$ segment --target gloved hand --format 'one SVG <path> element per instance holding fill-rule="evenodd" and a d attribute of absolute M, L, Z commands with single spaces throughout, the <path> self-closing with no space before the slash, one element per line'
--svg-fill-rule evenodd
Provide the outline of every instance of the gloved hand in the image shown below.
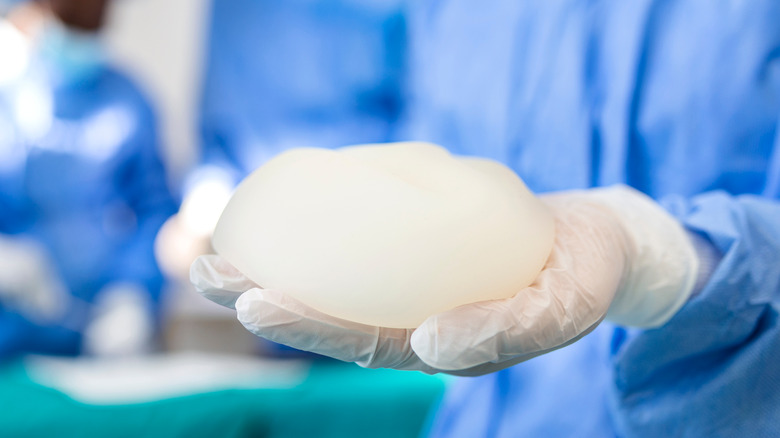
<path fill-rule="evenodd" d="M 627 187 L 619 186 L 613 188 L 566 192 L 541 197 L 554 214 L 556 225 L 555 244 L 546 265 L 533 284 L 508 299 L 469 304 L 430 317 L 416 329 L 394 329 L 363 325 L 331 317 L 306 306 L 280 291 L 263 289 L 249 280 L 219 256 L 201 256 L 191 267 L 191 281 L 202 295 L 222 305 L 236 309 L 239 321 L 251 332 L 268 340 L 372 368 L 384 367 L 433 373 L 443 371 L 458 375 L 478 375 L 502 369 L 575 342 L 595 328 L 605 317 L 618 324 L 640 327 L 654 327 L 665 324 L 687 300 L 696 280 L 699 259 L 684 229 L 651 199 Z"/>
<path fill-rule="evenodd" d="M 37 322 L 44 322 L 53 320 L 61 316 L 67 306 L 66 302 L 69 298 L 67 291 L 44 247 L 32 240 L 16 237 L 0 236 L 0 302 L 4 306 L 17 312 Z"/>

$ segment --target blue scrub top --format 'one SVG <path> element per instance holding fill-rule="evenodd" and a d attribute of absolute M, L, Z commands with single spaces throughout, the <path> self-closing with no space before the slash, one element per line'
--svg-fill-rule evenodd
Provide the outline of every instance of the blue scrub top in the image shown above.
<path fill-rule="evenodd" d="M 283 2 L 267 0 L 219 0 L 212 3 L 208 57 L 200 108 L 200 124 L 204 163 L 220 166 L 234 172 L 235 179 L 239 179 L 281 151 L 293 147 L 332 147 L 388 140 L 393 124 L 401 111 L 400 90 L 404 65 L 405 25 L 399 0 L 383 0 L 367 2 L 352 0 L 292 0 Z"/>
<path fill-rule="evenodd" d="M 444 437 L 632 437 L 773 436 L 780 419 L 780 212 L 780 3 L 770 0 L 748 2 L 576 0 L 537 2 L 410 1 L 406 25 L 393 8 L 366 15 L 370 7 L 356 2 L 215 0 L 210 56 L 202 109 L 202 125 L 206 160 L 219 158 L 245 173 L 285 148 L 304 145 L 329 146 L 390 139 L 434 141 L 456 153 L 494 158 L 510 166 L 537 192 L 626 183 L 657 199 L 690 230 L 705 237 L 722 255 L 705 287 L 665 326 L 652 330 L 633 330 L 605 323 L 573 345 L 506 370 L 477 378 L 459 378 L 446 397 L 429 433 Z"/>
<path fill-rule="evenodd" d="M 445 398 L 431 430 L 432 437 L 635 437 L 776 436 L 780 419 L 780 165 L 780 3 L 773 0 L 747 2 L 647 1 L 474 2 L 450 0 L 417 2 L 410 20 L 411 90 L 406 138 L 436 141 L 457 153 L 495 158 L 511 166 L 533 190 L 540 192 L 625 183 L 645 192 L 666 206 L 685 226 L 707 238 L 722 255 L 707 285 L 665 326 L 651 330 L 626 329 L 605 323 L 574 345 L 484 377 L 459 379 Z"/>
<path fill-rule="evenodd" d="M 147 100 L 128 78 L 110 67 L 101 67 L 79 81 L 62 81 L 55 70 L 43 62 L 33 62 L 26 75 L 0 88 L 0 233 L 30 237 L 43 243 L 56 263 L 56 269 L 72 295 L 90 303 L 100 289 L 112 282 L 130 282 L 147 289 L 154 303 L 158 298 L 164 281 L 153 255 L 153 243 L 157 230 L 176 207 L 168 189 L 161 161 L 155 119 Z M 29 330 L 4 328 L 5 333 L 29 334 L 29 340 L 12 344 L 0 342 L 10 350 L 22 350 L 27 346 L 39 352 L 75 352 L 78 346 L 75 337 L 68 341 L 53 341 L 46 346 L 46 331 L 29 322 Z M 22 319 L 0 314 L 0 323 L 17 327 Z M 60 329 L 55 326 L 50 333 L 53 340 L 61 338 Z M 80 325 L 86 321 L 86 315 L 80 315 Z"/>

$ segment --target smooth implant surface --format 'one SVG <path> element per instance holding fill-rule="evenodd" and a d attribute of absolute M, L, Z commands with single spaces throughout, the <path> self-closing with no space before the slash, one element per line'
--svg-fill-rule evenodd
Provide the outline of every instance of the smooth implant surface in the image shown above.
<path fill-rule="evenodd" d="M 212 241 L 217 252 L 255 282 L 265 288 L 282 291 L 317 310 L 342 319 L 384 327 L 415 328 L 430 315 L 469 303 L 510 297 L 533 282 L 551 251 L 554 233 L 552 215 L 511 170 L 499 163 L 484 159 L 455 157 L 443 148 L 429 143 L 410 142 L 375 145 L 351 146 L 335 150 L 303 148 L 282 153 L 249 175 L 238 187 L 219 219 Z"/>

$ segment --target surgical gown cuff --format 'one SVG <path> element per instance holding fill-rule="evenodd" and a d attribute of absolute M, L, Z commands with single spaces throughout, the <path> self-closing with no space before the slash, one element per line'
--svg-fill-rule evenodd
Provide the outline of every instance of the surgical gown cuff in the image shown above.
<path fill-rule="evenodd" d="M 611 187 L 593 190 L 590 197 L 610 209 L 625 231 L 627 266 L 620 286 L 607 314 L 607 320 L 619 325 L 644 328 L 652 328 L 661 326 L 674 316 L 687 301 L 694 288 L 699 267 L 699 261 L 692 243 L 680 222 L 649 197 L 627 186 L 618 185 Z"/>

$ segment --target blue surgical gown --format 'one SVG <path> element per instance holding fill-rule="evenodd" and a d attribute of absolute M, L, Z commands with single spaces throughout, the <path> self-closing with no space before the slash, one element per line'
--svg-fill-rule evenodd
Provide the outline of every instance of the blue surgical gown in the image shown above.
<path fill-rule="evenodd" d="M 206 157 L 218 155 L 246 172 L 288 146 L 328 146 L 393 138 L 435 141 L 456 153 L 494 158 L 509 165 L 537 192 L 627 183 L 657 199 L 690 230 L 703 236 L 719 253 L 708 282 L 663 328 L 638 331 L 605 323 L 574 345 L 484 377 L 458 379 L 443 401 L 429 433 L 444 437 L 663 437 L 774 436 L 780 423 L 780 264 L 780 3 L 774 0 L 736 1 L 649 1 L 589 0 L 476 2 L 464 0 L 410 1 L 406 24 L 387 8 L 376 15 L 343 15 L 344 10 L 370 11 L 358 2 L 218 0 L 214 3 L 210 56 L 201 115 Z M 338 4 L 340 15 L 325 5 Z M 407 26 L 406 39 L 397 32 Z"/>
<path fill-rule="evenodd" d="M 400 0 L 382 0 L 367 2 L 355 0 L 214 0 L 212 6 L 207 65 L 200 106 L 200 125 L 204 163 L 227 169 L 238 180 L 279 152 L 292 147 L 331 147 L 370 142 L 387 141 L 401 108 L 399 89 L 404 65 L 405 29 Z"/>
<path fill-rule="evenodd" d="M 35 60 L 23 76 L 0 87 L 0 233 L 36 239 L 46 247 L 55 263 L 55 268 L 78 303 L 91 303 L 102 287 L 115 282 L 128 282 L 145 288 L 154 304 L 158 299 L 163 283 L 153 252 L 153 242 L 157 231 L 166 218 L 175 211 L 175 203 L 169 191 L 161 161 L 155 118 L 147 99 L 125 75 L 105 65 L 79 81 L 62 81 L 50 64 Z M 74 353 L 79 349 L 79 331 L 89 316 L 89 308 L 82 305 L 71 308 L 66 326 L 41 326 L 0 307 L 0 356 L 22 351 Z"/>
<path fill-rule="evenodd" d="M 720 254 L 707 284 L 664 326 L 650 330 L 627 329 L 604 323 L 576 344 L 482 378 L 459 378 L 445 398 L 430 430 L 432 437 L 762 437 L 780 434 L 780 239 L 780 3 L 774 0 L 738 1 L 551 1 L 545 2 L 444 0 L 416 2 L 409 21 L 411 58 L 408 124 L 404 137 L 438 142 L 457 153 L 490 157 L 508 164 L 537 192 L 626 184 L 645 192 L 666 206 L 688 229 L 705 237 Z"/>

